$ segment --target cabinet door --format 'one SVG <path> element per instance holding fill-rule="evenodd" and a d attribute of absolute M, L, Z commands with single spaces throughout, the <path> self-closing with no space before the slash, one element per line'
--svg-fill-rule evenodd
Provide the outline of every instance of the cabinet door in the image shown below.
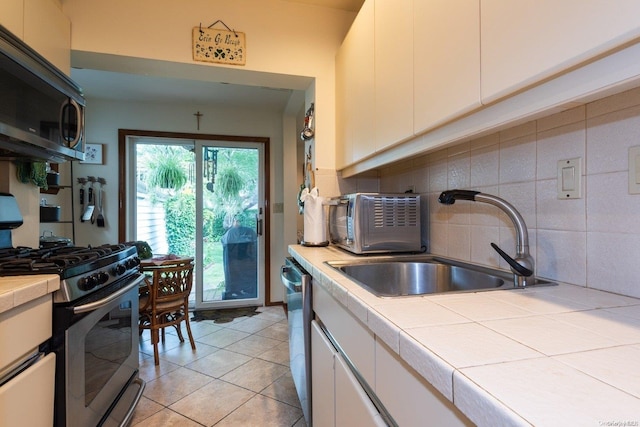
<path fill-rule="evenodd" d="M 318 284 L 318 280 L 313 280 L 313 304 L 315 313 L 338 344 L 351 361 L 367 383 L 371 385 L 375 383 L 375 338 L 372 332 L 329 294 L 324 287 Z"/>
<path fill-rule="evenodd" d="M 411 426 L 424 425 L 427 419 L 429 425 L 457 427 L 473 425 L 457 408 L 412 368 L 403 361 L 384 344 L 377 340 L 376 347 L 376 394 L 398 425 L 403 426 Z"/>
<path fill-rule="evenodd" d="M 374 33 L 374 0 L 367 0 L 363 5 L 345 39 L 336 57 L 336 133 L 338 157 L 338 168 L 343 167 L 362 159 L 374 152 L 374 48 L 373 43 Z"/>
<path fill-rule="evenodd" d="M 374 58 L 375 66 L 375 134 L 376 152 L 407 139 L 413 135 L 413 0 L 375 0 Z"/>
<path fill-rule="evenodd" d="M 518 0 L 481 0 L 481 86 L 483 103 L 491 102 L 566 70 L 635 38 L 640 34 L 640 3 L 636 0 L 620 0 L 613 3 L 606 0 Z"/>
<path fill-rule="evenodd" d="M 2 0 L 0 3 L 0 24 L 13 33 L 17 37 L 21 39 L 23 38 L 23 0 Z"/>
<path fill-rule="evenodd" d="M 335 426 L 335 403 L 334 398 L 335 394 L 334 381 L 334 364 L 335 350 L 322 331 L 316 321 L 312 321 L 311 336 L 312 378 L 312 411 L 313 425 L 317 427 L 331 426 Z"/>
<path fill-rule="evenodd" d="M 386 426 L 378 411 L 360 385 L 340 355 L 335 356 L 335 387 L 336 391 L 335 396 L 336 405 L 335 414 L 336 426 Z"/>
<path fill-rule="evenodd" d="M 70 76 L 70 58 L 71 26 L 70 21 L 62 12 L 58 3 L 53 0 L 25 0 L 24 7 L 24 41 L 66 74 Z"/>
<path fill-rule="evenodd" d="M 454 119 L 480 106 L 480 19 L 479 0 L 432 0 L 427 2 L 417 0 L 414 5 L 414 130 L 417 134 Z"/>
<path fill-rule="evenodd" d="M 54 403 L 55 361 L 55 354 L 51 353 L 0 387 L 0 425 L 9 426 L 49 427 L 53 425 Z"/>

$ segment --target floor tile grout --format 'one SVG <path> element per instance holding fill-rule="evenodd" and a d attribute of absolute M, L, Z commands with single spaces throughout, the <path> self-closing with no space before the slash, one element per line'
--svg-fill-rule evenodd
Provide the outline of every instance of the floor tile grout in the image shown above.
<path fill-rule="evenodd" d="M 159 345 L 160 365 L 156 367 L 153 361 L 153 350 L 147 333 L 141 337 L 141 365 L 140 374 L 147 384 L 142 400 L 135 412 L 131 425 L 137 427 L 170 425 L 215 426 L 269 425 L 278 426 L 306 426 L 289 369 L 288 342 L 288 331 L 283 307 L 261 307 L 257 316 L 237 318 L 228 323 L 217 324 L 210 320 L 191 322 L 197 349 L 192 352 L 186 331 L 183 325 L 184 343 L 180 343 L 176 335 L 167 328 L 166 342 Z"/>

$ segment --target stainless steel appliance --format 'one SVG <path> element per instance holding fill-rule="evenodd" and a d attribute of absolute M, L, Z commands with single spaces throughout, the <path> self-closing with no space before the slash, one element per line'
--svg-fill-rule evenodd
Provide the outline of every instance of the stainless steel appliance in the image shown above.
<path fill-rule="evenodd" d="M 422 249 L 421 238 L 420 196 L 415 194 L 403 194 L 353 193 L 334 198 L 329 203 L 329 231 L 331 243 L 356 254 L 399 252 L 418 252 Z"/>
<path fill-rule="evenodd" d="M 53 336 L 46 349 L 56 353 L 56 366 L 54 426 L 67 426 L 126 425 L 142 393 L 144 382 L 138 378 L 139 355 L 138 312 L 138 287 L 143 278 L 138 269 L 139 262 L 136 247 L 121 245 L 106 245 L 93 248 L 67 246 L 44 249 L 6 248 L 0 251 L 0 276 L 30 274 L 59 274 L 61 278 L 61 289 L 53 294 Z"/>
<path fill-rule="evenodd" d="M 0 113 L 0 158 L 26 158 L 59 162 L 70 160 L 84 160 L 84 115 L 85 101 L 80 87 L 49 62 L 0 25 Z"/>
<path fill-rule="evenodd" d="M 59 274 L 61 282 L 60 289 L 53 294 L 52 338 L 40 347 L 42 352 L 56 354 L 54 413 L 54 425 L 86 427 L 103 426 L 127 426 L 145 385 L 139 377 L 138 288 L 143 276 L 139 271 L 139 260 L 136 247 L 121 244 L 92 247 L 61 246 L 39 249 L 6 246 L 0 249 L 0 276 L 43 274 Z M 8 229 L 22 222 L 14 197 L 0 194 L 0 242 L 11 242 Z"/>
<path fill-rule="evenodd" d="M 289 336 L 290 362 L 291 372 L 307 425 L 312 426 L 311 409 L 311 322 L 313 318 L 311 276 L 292 258 L 286 258 L 284 266 L 281 267 L 281 280 L 286 289 L 287 295 L 287 305 Z"/>

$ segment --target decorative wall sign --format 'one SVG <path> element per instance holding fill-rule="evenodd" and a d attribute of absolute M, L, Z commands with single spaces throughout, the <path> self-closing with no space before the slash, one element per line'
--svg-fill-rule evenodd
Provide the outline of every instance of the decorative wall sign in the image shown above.
<path fill-rule="evenodd" d="M 99 164 L 103 163 L 103 144 L 85 144 L 85 160 L 79 163 Z"/>
<path fill-rule="evenodd" d="M 215 24 L 223 21 L 217 21 L 206 29 L 201 26 L 193 28 L 192 38 L 193 56 L 194 61 L 219 63 L 233 65 L 245 65 L 246 59 L 246 51 L 245 34 L 230 29 L 223 23 L 227 30 L 216 29 L 212 28 Z"/>

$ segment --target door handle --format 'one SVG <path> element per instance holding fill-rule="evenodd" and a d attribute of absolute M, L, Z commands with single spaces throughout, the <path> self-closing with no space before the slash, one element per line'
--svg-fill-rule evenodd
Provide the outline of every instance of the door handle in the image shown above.
<path fill-rule="evenodd" d="M 256 233 L 258 236 L 262 236 L 262 227 L 263 221 L 262 219 L 258 219 L 256 215 Z"/>

